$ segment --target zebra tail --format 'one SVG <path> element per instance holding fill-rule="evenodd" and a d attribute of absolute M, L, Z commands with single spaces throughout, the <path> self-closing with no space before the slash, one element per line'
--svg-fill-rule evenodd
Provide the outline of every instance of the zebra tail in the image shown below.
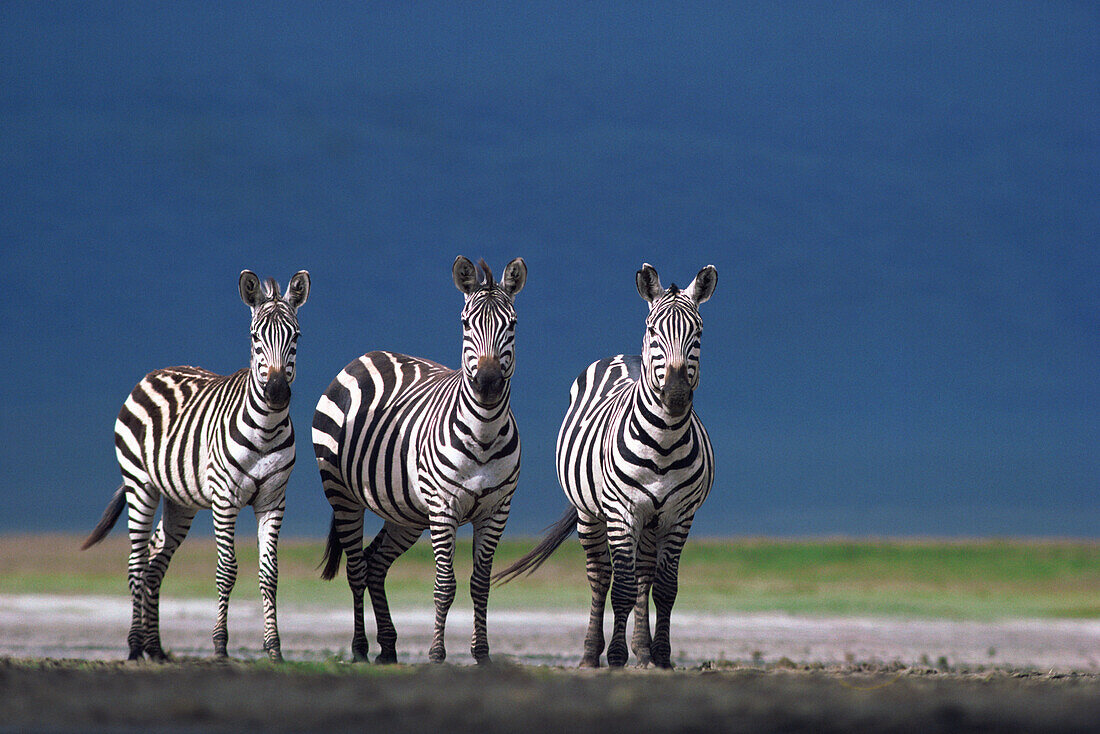
<path fill-rule="evenodd" d="M 121 484 L 115 492 L 103 513 L 101 519 L 81 546 L 82 551 L 101 541 L 110 531 L 114 526 L 126 505 L 126 489 L 125 484 Z"/>
<path fill-rule="evenodd" d="M 576 529 L 578 520 L 578 510 L 574 507 L 570 507 L 560 519 L 545 530 L 546 534 L 534 549 L 511 565 L 494 575 L 493 580 L 494 586 L 507 583 L 521 575 L 529 575 L 542 565 L 567 538 L 571 536 Z"/>
<path fill-rule="evenodd" d="M 324 567 L 320 577 L 325 580 L 332 580 L 336 575 L 338 571 L 342 554 L 342 547 L 337 533 L 335 513 L 332 520 L 325 550 L 321 563 Z"/>

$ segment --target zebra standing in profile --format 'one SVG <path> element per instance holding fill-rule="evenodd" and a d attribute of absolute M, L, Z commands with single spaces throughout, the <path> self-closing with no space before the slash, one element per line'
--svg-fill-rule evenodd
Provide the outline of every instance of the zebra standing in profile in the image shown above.
<path fill-rule="evenodd" d="M 346 571 L 353 598 L 354 630 L 352 644 L 354 660 L 366 660 L 368 651 L 363 612 L 364 588 L 370 591 L 380 649 L 377 662 L 396 663 L 396 636 L 383 584 L 390 565 L 429 529 L 435 561 L 435 627 L 429 658 L 433 663 L 445 660 L 444 628 L 456 587 L 453 563 L 457 527 L 468 522 L 473 524 L 473 569 L 470 586 L 474 608 L 473 655 L 478 664 L 490 661 L 485 621 L 492 560 L 509 512 L 520 469 L 520 439 L 509 405 L 509 380 L 514 371 L 515 297 L 525 284 L 527 269 L 521 257 L 509 262 L 498 284 L 484 261 L 480 261 L 481 277 L 469 259 L 459 256 L 452 267 L 453 282 L 466 297 L 461 316 L 463 340 L 461 369 L 453 370 L 431 361 L 380 350 L 363 355 L 340 372 L 319 400 L 313 422 L 313 441 L 324 490 L 334 512 L 321 576 L 334 578 L 343 552 L 347 555 Z M 367 548 L 363 549 L 363 520 L 366 507 L 384 519 L 384 525 Z"/>
<path fill-rule="evenodd" d="M 619 355 L 593 363 L 575 380 L 570 393 L 570 405 L 558 436 L 556 449 L 558 478 L 573 506 L 552 528 L 544 540 L 532 551 L 497 576 L 502 582 L 539 567 L 576 527 L 586 554 L 586 570 L 592 593 L 591 610 L 581 667 L 598 667 L 604 644 L 603 621 L 606 598 L 612 579 L 611 598 L 614 620 L 607 658 L 610 666 L 624 666 L 628 656 L 625 638 L 627 619 L 633 605 L 636 616 L 632 646 L 640 665 L 670 666 L 669 618 L 677 592 L 679 559 L 695 514 L 711 489 L 714 468 L 713 451 L 706 431 L 692 409 L 693 393 L 698 384 L 702 323 L 697 306 L 712 296 L 718 278 L 714 266 L 705 266 L 686 289 L 662 288 L 656 269 L 645 263 L 636 276 L 638 291 L 650 306 L 641 356 Z M 649 595 L 651 587 L 657 614 L 655 630 L 651 640 L 649 625 Z"/>
<path fill-rule="evenodd" d="M 226 657 L 228 600 L 238 572 L 233 536 L 239 511 L 252 504 L 258 524 L 259 580 L 264 612 L 264 649 L 272 660 L 282 660 L 276 617 L 277 542 L 285 507 L 285 487 L 296 457 L 289 407 L 299 329 L 296 311 L 307 299 L 311 282 L 307 270 L 293 275 L 284 298 L 273 278 L 262 284 L 254 273 L 245 269 L 238 280 L 241 298 L 252 310 L 250 366 L 225 377 L 195 367 L 174 367 L 151 372 L 135 387 L 120 412 L 115 426 L 115 447 L 123 478 L 98 524 L 82 546 L 86 549 L 104 538 L 128 504 L 131 549 L 128 570 L 133 609 L 128 641 L 130 659 L 166 660 L 159 633 L 159 589 L 171 557 L 185 537 L 198 510 L 212 507 L 217 551 L 218 617 L 212 634 L 216 657 Z M 150 541 L 154 517 L 162 497 L 164 501 L 160 521 Z"/>

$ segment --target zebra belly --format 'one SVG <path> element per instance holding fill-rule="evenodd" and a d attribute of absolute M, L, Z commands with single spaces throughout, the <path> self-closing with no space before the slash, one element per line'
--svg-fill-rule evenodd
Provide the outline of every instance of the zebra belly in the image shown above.
<path fill-rule="evenodd" d="M 272 505 L 282 500 L 282 491 L 294 461 L 293 429 L 289 422 L 266 431 L 257 425 L 245 426 L 239 416 L 248 373 L 246 369 L 225 377 L 198 368 L 174 367 L 151 372 L 133 389 L 116 422 L 116 451 L 124 476 L 138 486 L 148 484 L 169 501 L 194 508 L 210 509 L 216 495 L 237 508 L 254 501 Z"/>
<path fill-rule="evenodd" d="M 608 504 L 644 525 L 655 522 L 659 526 L 675 523 L 684 518 L 693 516 L 709 492 L 712 477 L 711 452 L 704 432 L 694 429 L 698 422 L 694 417 L 689 435 L 696 438 L 667 453 L 660 452 L 651 447 L 631 446 L 632 454 L 623 454 L 625 439 L 609 440 L 602 459 L 604 493 Z"/>
<path fill-rule="evenodd" d="M 294 447 L 280 451 L 263 454 L 251 455 L 252 460 L 243 462 L 230 468 L 225 468 L 225 463 L 215 460 L 204 461 L 204 469 L 196 475 L 191 472 L 179 473 L 159 472 L 151 476 L 151 483 L 165 498 L 175 503 L 195 508 L 210 509 L 215 495 L 227 499 L 230 506 L 241 508 L 252 503 L 259 510 L 277 505 L 285 494 L 285 486 L 294 465 Z"/>
<path fill-rule="evenodd" d="M 387 466 L 384 447 L 379 447 L 376 460 L 371 460 L 372 451 L 368 451 L 360 474 L 349 479 L 348 488 L 357 502 L 383 519 L 405 527 L 424 528 L 428 526 L 429 509 L 419 479 L 415 458 L 407 451 L 401 453 Z"/>
<path fill-rule="evenodd" d="M 620 355 L 592 363 L 576 380 L 571 389 L 571 401 L 557 438 L 556 457 L 559 481 L 569 500 L 579 510 L 592 517 L 605 521 L 607 517 L 604 511 L 605 481 L 602 456 L 610 427 L 625 407 L 627 394 L 637 377 L 634 357 Z"/>
<path fill-rule="evenodd" d="M 558 479 L 569 501 L 580 511 L 590 516 L 606 522 L 607 518 L 603 508 L 604 482 L 597 451 L 591 450 L 597 447 L 593 447 L 574 456 L 566 463 L 559 462 Z"/>
<path fill-rule="evenodd" d="M 369 352 L 351 363 L 338 374 L 319 401 L 314 419 L 312 436 L 322 480 L 328 482 L 326 491 L 336 492 L 350 503 L 370 510 L 385 520 L 407 527 L 426 528 L 430 511 L 429 488 L 422 484 L 419 469 L 421 437 L 426 423 L 446 394 L 446 381 L 458 379 L 460 375 L 436 363 L 390 352 Z"/>
<path fill-rule="evenodd" d="M 614 486 L 614 495 L 621 500 L 614 504 L 623 506 L 628 516 L 634 518 L 639 525 L 654 525 L 659 528 L 670 526 L 689 516 L 693 516 L 707 495 L 706 490 L 699 481 L 691 482 L 689 475 L 678 475 L 651 476 L 643 489 L 627 486 Z"/>
<path fill-rule="evenodd" d="M 384 520 L 405 527 L 425 529 L 429 524 L 428 508 L 423 503 L 415 502 L 387 501 L 381 500 L 387 493 L 374 491 L 363 491 L 358 493 L 362 505 Z"/>
<path fill-rule="evenodd" d="M 447 469 L 440 474 L 435 493 L 437 504 L 447 507 L 462 525 L 482 515 L 489 515 L 515 491 L 519 470 L 520 454 L 518 450 L 505 457 L 496 460 L 481 462 L 467 458 L 455 459 L 456 452 L 448 452 Z"/>
<path fill-rule="evenodd" d="M 559 435 L 557 451 L 559 481 L 571 503 L 581 512 L 605 523 L 613 516 L 634 524 L 671 525 L 694 514 L 708 494 L 713 477 L 712 452 L 705 430 L 693 414 L 689 428 L 692 439 L 684 444 L 670 438 L 664 444 L 668 450 L 656 450 L 632 439 L 629 425 L 627 388 L 634 382 L 625 371 L 614 372 L 618 357 L 593 364 L 577 383 L 570 408 Z M 591 392 L 599 386 L 606 392 L 597 395 Z"/>
<path fill-rule="evenodd" d="M 245 455 L 252 460 L 241 463 L 243 470 L 235 469 L 227 473 L 230 481 L 229 496 L 234 506 L 240 508 L 252 504 L 259 511 L 278 505 L 285 496 L 285 487 L 295 462 L 295 450 L 292 442 L 288 448 L 264 454 Z"/>
<path fill-rule="evenodd" d="M 634 525 L 662 528 L 669 527 L 694 514 L 702 504 L 709 492 L 709 486 L 702 481 L 683 483 L 689 478 L 685 475 L 652 475 L 648 477 L 634 477 L 644 488 L 632 486 L 605 477 L 594 485 L 577 487 L 571 483 L 563 485 L 569 501 L 580 511 L 589 517 L 605 523 L 614 517 Z M 597 475 L 603 474 L 603 466 L 597 463 L 594 469 Z"/>
<path fill-rule="evenodd" d="M 167 500 L 180 505 L 196 508 L 209 509 L 213 503 L 215 481 L 211 481 L 209 442 L 202 440 L 201 435 L 186 435 L 176 432 L 169 435 L 162 446 L 151 440 L 147 440 L 143 457 L 144 466 L 149 476 L 149 483 Z"/>

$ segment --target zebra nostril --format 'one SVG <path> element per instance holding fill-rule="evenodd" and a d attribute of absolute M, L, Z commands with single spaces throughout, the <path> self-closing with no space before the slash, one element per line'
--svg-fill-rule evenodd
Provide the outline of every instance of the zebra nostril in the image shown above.
<path fill-rule="evenodd" d="M 484 356 L 479 359 L 477 369 L 473 378 L 473 388 L 480 398 L 492 402 L 499 398 L 504 388 L 504 379 L 499 359 L 492 357 Z"/>
<path fill-rule="evenodd" d="M 285 405 L 289 402 L 291 395 L 290 386 L 286 374 L 283 370 L 272 370 L 264 387 L 264 398 L 270 404 L 276 406 L 281 406 Z"/>
<path fill-rule="evenodd" d="M 687 379 L 687 368 L 681 365 L 668 371 L 663 386 L 660 391 L 661 401 L 671 414 L 678 417 L 686 413 L 690 408 L 693 395 L 693 391 Z"/>
<path fill-rule="evenodd" d="M 503 377 L 500 369 L 494 370 L 479 370 L 475 378 L 475 382 L 482 391 L 489 391 L 502 385 L 503 381 Z"/>

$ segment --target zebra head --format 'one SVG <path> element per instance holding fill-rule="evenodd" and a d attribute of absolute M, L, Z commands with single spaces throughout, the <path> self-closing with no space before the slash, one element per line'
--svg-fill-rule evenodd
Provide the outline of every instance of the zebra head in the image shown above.
<path fill-rule="evenodd" d="M 485 405 L 494 405 L 500 400 L 514 371 L 514 344 L 516 320 L 514 298 L 524 286 L 527 274 L 526 265 L 522 258 L 516 258 L 507 265 L 500 282 L 496 283 L 489 267 L 482 259 L 479 263 L 480 274 L 471 261 L 459 255 L 453 265 L 452 272 L 455 285 L 465 296 L 465 304 L 461 314 L 463 332 L 462 370 L 472 388 L 477 401 Z"/>
<path fill-rule="evenodd" d="M 296 342 L 300 334 L 296 311 L 307 299 L 310 287 L 309 271 L 301 270 L 290 279 L 285 297 L 281 295 L 277 282 L 271 277 L 262 283 L 253 271 L 245 270 L 240 274 L 239 287 L 242 300 L 252 310 L 251 335 L 251 356 L 250 371 L 262 391 L 265 402 L 272 408 L 281 409 L 288 406 L 291 394 L 290 387 L 295 375 Z"/>
<path fill-rule="evenodd" d="M 636 282 L 639 293 L 650 305 L 642 351 L 643 379 L 648 387 L 659 395 L 660 402 L 673 418 L 679 418 L 690 412 L 694 388 L 698 387 L 700 346 L 702 327 L 698 306 L 712 296 L 717 280 L 717 271 L 713 265 L 704 266 L 687 288 L 681 290 L 674 284 L 665 290 L 661 285 L 657 271 L 646 262 L 636 274 Z"/>

